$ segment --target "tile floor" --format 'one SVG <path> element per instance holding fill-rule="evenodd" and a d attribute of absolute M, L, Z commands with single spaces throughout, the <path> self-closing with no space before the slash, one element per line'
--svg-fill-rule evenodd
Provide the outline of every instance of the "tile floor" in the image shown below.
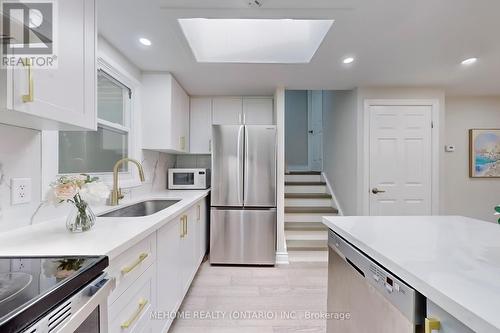
<path fill-rule="evenodd" d="M 196 277 L 185 299 L 180 311 L 191 318 L 178 318 L 173 324 L 169 333 L 228 333 L 232 332 L 247 333 L 326 332 L 326 326 L 325 321 L 317 317 L 326 311 L 327 279 L 327 263 L 296 263 L 274 267 L 232 267 L 210 266 L 208 262 L 204 262 L 200 268 Z"/>

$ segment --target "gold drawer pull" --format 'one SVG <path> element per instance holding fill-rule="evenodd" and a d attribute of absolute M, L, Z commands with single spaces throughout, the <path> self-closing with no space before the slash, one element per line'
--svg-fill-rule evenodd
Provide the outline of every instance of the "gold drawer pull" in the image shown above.
<path fill-rule="evenodd" d="M 145 299 L 141 299 L 138 305 L 139 305 L 137 310 L 134 313 L 130 319 L 121 324 L 121 328 L 123 329 L 127 329 L 128 328 L 135 322 L 142 312 L 146 306 L 148 302 L 149 301 Z"/>
<path fill-rule="evenodd" d="M 425 333 L 431 333 L 434 331 L 439 331 L 441 327 L 440 322 L 439 320 L 432 318 L 425 318 Z"/>
<path fill-rule="evenodd" d="M 188 216 L 186 215 L 184 215 L 184 220 L 185 230 L 184 235 L 187 236 L 188 234 Z"/>
<path fill-rule="evenodd" d="M 122 268 L 121 272 L 124 274 L 131 272 L 133 270 L 146 259 L 149 255 L 148 253 L 141 253 L 139 256 L 139 257 L 132 265 Z"/>
<path fill-rule="evenodd" d="M 30 59 L 28 58 L 27 57 L 23 63 L 24 66 L 27 67 L 28 75 L 28 94 L 24 95 L 22 95 L 22 99 L 23 103 L 33 102 L 34 100 L 34 92 L 33 94 L 34 86 L 32 68 L 32 63 Z"/>

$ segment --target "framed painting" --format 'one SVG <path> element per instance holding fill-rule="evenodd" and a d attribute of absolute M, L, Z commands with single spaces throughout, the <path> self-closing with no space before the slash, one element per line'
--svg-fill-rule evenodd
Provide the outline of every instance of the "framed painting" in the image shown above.
<path fill-rule="evenodd" d="M 470 148 L 469 161 L 469 176 L 473 178 L 500 178 L 500 129 L 471 129 L 469 132 L 469 144 Z"/>

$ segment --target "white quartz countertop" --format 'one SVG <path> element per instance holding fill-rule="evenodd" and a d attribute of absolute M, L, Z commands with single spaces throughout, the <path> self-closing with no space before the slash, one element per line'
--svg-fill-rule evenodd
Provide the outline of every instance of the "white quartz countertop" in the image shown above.
<path fill-rule="evenodd" d="M 157 213 L 143 217 L 98 217 L 95 226 L 89 231 L 81 233 L 70 233 L 65 226 L 65 220 L 40 223 L 6 232 L 0 234 L 0 256 L 50 256 L 73 255 L 107 255 L 111 260 L 130 247 L 168 223 L 176 216 L 190 207 L 195 203 L 208 195 L 209 190 L 181 191 L 169 191 L 158 192 L 134 198 L 133 200 L 123 201 L 116 207 L 104 206 L 93 208 L 95 213 L 99 214 L 145 200 L 152 199 L 180 199 L 181 201 Z"/>
<path fill-rule="evenodd" d="M 338 234 L 442 308 L 475 331 L 483 333 L 500 332 L 500 225 L 458 216 L 406 217 L 323 217 L 323 223 Z"/>

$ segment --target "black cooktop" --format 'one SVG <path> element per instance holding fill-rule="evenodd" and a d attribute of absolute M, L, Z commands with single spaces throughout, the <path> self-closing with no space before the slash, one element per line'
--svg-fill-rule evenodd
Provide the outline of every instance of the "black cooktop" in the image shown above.
<path fill-rule="evenodd" d="M 101 274 L 109 264 L 107 256 L 91 257 L 71 256 L 73 257 L 0 257 L 0 332 L 4 333 L 21 331 L 63 301 Z"/>

